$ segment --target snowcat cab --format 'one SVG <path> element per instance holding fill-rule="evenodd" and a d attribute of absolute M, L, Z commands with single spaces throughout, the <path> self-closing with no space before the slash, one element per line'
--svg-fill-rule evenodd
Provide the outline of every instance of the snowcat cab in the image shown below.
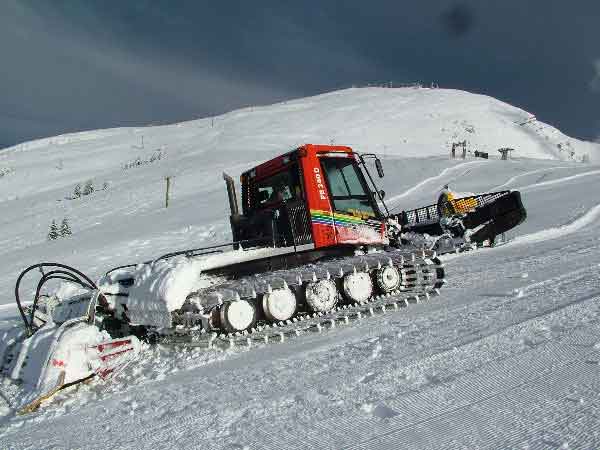
<path fill-rule="evenodd" d="M 241 176 L 241 198 L 242 212 L 240 213 L 233 179 L 225 173 L 231 215 L 230 219 L 233 240 L 243 246 L 270 246 L 280 248 L 288 248 L 295 253 L 318 250 L 319 256 L 326 252 L 342 254 L 351 254 L 356 246 L 382 246 L 390 243 L 386 231 L 386 217 L 381 211 L 376 199 L 383 200 L 383 192 L 377 190 L 372 178 L 365 165 L 365 158 L 374 156 L 379 175 L 383 176 L 381 164 L 375 155 L 358 155 L 350 147 L 307 144 L 244 172 Z M 367 177 L 374 189 L 370 188 Z"/>

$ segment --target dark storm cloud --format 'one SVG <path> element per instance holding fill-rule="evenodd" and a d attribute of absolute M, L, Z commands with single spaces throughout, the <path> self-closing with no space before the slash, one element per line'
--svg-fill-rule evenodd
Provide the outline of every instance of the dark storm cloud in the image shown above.
<path fill-rule="evenodd" d="M 475 20 L 472 10 L 469 6 L 462 4 L 452 6 L 441 14 L 440 19 L 443 27 L 449 36 L 454 37 L 459 37 L 467 34 L 473 28 Z"/>
<path fill-rule="evenodd" d="M 585 2 L 576 7 L 559 0 L 540 0 L 495 2 L 434 0 L 419 3 L 377 0 L 315 1 L 264 0 L 260 2 L 227 1 L 223 2 L 132 0 L 125 2 L 69 0 L 4 0 L 0 5 L 0 146 L 36 137 L 81 129 L 185 120 L 252 104 L 261 104 L 369 82 L 437 81 L 441 86 L 486 93 L 520 106 L 573 135 L 590 138 L 597 136 L 599 85 L 600 33 L 596 23 L 600 13 L 600 2 Z"/>

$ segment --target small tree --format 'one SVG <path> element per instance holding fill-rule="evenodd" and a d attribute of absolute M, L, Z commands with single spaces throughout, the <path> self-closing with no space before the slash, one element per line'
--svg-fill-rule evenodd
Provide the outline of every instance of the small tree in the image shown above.
<path fill-rule="evenodd" d="M 54 240 L 58 238 L 59 236 L 59 234 L 58 227 L 55 220 L 52 220 L 52 223 L 51 223 L 49 232 L 47 237 L 49 241 L 50 240 Z"/>
<path fill-rule="evenodd" d="M 93 193 L 94 191 L 93 183 L 92 180 L 88 180 L 86 183 L 82 193 L 84 195 L 89 195 Z"/>
<path fill-rule="evenodd" d="M 102 190 L 107 190 L 109 187 L 109 183 L 105 181 L 103 184 Z"/>
<path fill-rule="evenodd" d="M 68 223 L 68 222 L 67 218 L 63 218 L 60 229 L 60 236 L 63 237 L 69 236 L 73 233 L 72 232 Z"/>
<path fill-rule="evenodd" d="M 77 198 L 81 197 L 82 194 L 81 189 L 81 185 L 79 184 L 77 184 L 74 189 L 73 193 L 75 198 Z"/>

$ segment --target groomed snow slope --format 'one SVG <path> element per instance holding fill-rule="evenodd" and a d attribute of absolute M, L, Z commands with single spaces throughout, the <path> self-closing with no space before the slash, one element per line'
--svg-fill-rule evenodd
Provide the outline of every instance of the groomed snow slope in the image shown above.
<path fill-rule="evenodd" d="M 0 441 L 3 448 L 520 448 L 596 448 L 600 446 L 600 301 L 599 165 L 562 160 L 556 144 L 569 141 L 579 157 L 585 153 L 598 162 L 596 145 L 572 140 L 547 127 L 537 131 L 512 123 L 526 120 L 529 114 L 493 99 L 457 91 L 373 88 L 348 90 L 271 106 L 238 111 L 216 118 L 157 128 L 107 130 L 49 139 L 0 152 L 0 165 L 14 170 L 0 179 L 0 256 L 3 270 L 0 279 L 0 314 L 5 324 L 15 319 L 11 289 L 19 270 L 42 259 L 70 263 L 94 276 L 115 265 L 146 259 L 173 250 L 228 239 L 226 198 L 220 177 L 223 169 L 235 176 L 248 167 L 303 142 L 341 143 L 383 155 L 386 174 L 383 185 L 392 204 L 408 208 L 432 202 L 441 186 L 449 181 L 456 190 L 473 192 L 511 188 L 521 190 L 529 219 L 510 235 L 510 244 L 446 258 L 448 282 L 441 297 L 350 326 L 270 346 L 224 352 L 147 348 L 141 361 L 117 376 L 111 385 L 82 386 L 77 393 L 67 391 L 38 413 L 17 418 L 11 408 L 15 391 L 9 384 L 0 385 Z M 515 160 L 448 160 L 448 142 L 466 138 L 476 149 L 488 151 L 507 146 L 516 148 Z M 49 243 L 45 239 L 50 221 L 68 216 L 74 236 Z M 76 200 L 63 200 L 90 177 L 98 187 L 106 180 L 110 188 Z M 121 166 L 139 156 L 144 160 L 163 145 L 166 158 L 124 171 Z M 168 211 L 161 207 L 165 175 L 175 175 L 174 195 Z"/>

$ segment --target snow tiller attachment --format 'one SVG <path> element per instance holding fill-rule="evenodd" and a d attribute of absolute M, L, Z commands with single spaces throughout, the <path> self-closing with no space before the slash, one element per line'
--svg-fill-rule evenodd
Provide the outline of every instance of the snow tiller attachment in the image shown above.
<path fill-rule="evenodd" d="M 132 360 L 139 353 L 140 344 L 135 336 L 113 339 L 96 319 L 96 311 L 104 307 L 106 301 L 93 282 L 82 273 L 68 266 L 52 263 L 41 263 L 28 268 L 21 273 L 15 286 L 15 297 L 24 326 L 16 326 L 0 331 L 0 373 L 21 384 L 22 391 L 17 408 L 18 414 L 34 411 L 45 401 L 62 389 L 90 380 L 95 376 L 106 378 Z M 40 274 L 32 305 L 25 308 L 22 304 L 19 291 L 24 277 L 38 269 Z M 77 292 L 72 292 L 63 300 L 56 296 L 52 297 L 42 296 L 42 288 L 52 280 L 60 280 L 77 287 Z"/>
<path fill-rule="evenodd" d="M 503 191 L 453 198 L 451 191 L 446 191 L 441 194 L 438 203 L 412 210 L 403 211 L 397 218 L 407 239 L 415 234 L 419 236 L 431 236 L 429 247 L 441 253 L 452 251 L 471 244 L 482 245 L 487 242 L 490 246 L 494 245 L 497 237 L 519 225 L 526 219 L 526 211 L 521 200 L 521 194 L 517 191 Z"/>

